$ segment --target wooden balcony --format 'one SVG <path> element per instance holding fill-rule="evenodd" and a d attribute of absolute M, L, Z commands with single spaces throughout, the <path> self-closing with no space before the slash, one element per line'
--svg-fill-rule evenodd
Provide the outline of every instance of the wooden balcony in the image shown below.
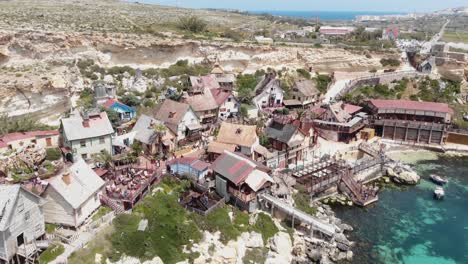
<path fill-rule="evenodd" d="M 231 195 L 237 198 L 243 202 L 248 203 L 251 201 L 256 199 L 256 193 L 253 192 L 249 193 L 244 193 L 232 187 L 229 187 L 228 191 L 230 195 Z"/>

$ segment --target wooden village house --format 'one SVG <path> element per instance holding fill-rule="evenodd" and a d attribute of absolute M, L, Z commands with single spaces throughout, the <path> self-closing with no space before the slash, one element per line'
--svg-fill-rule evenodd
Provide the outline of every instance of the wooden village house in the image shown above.
<path fill-rule="evenodd" d="M 315 82 L 311 80 L 297 80 L 294 84 L 291 90 L 291 99 L 287 100 L 284 100 L 284 105 L 289 108 L 296 108 L 298 107 L 303 108 L 307 108 L 316 104 L 320 101 L 320 97 L 321 93 L 316 87 Z"/>
<path fill-rule="evenodd" d="M 271 124 L 266 128 L 265 132 L 271 146 L 271 148 L 277 151 L 276 157 L 277 159 L 277 167 L 284 168 L 291 164 L 296 164 L 300 161 L 303 161 L 308 152 L 311 137 L 307 132 L 292 124 L 282 122 L 278 120 L 273 120 Z"/>
<path fill-rule="evenodd" d="M 176 136 L 172 130 L 168 129 L 164 124 L 164 123 L 146 115 L 141 115 L 138 119 L 131 131 L 136 133 L 134 139 L 142 144 L 143 150 L 146 154 L 153 155 L 157 154 L 166 155 L 175 149 L 175 144 Z M 157 129 L 162 129 L 162 131 L 157 131 Z"/>
<path fill-rule="evenodd" d="M 257 146 L 259 146 L 259 139 L 256 130 L 256 126 L 253 126 L 223 122 L 220 128 L 217 136 L 216 141 L 212 142 L 208 145 L 208 149 L 217 150 L 218 153 L 214 153 L 219 155 L 226 150 L 233 150 L 237 151 L 250 158 L 255 159 L 255 151 Z"/>
<path fill-rule="evenodd" d="M 344 103 L 345 102 L 337 102 L 337 103 L 327 106 L 320 114 L 317 118 L 312 121 L 316 129 L 320 136 L 328 140 L 335 141 L 348 142 L 356 138 L 357 133 L 363 129 L 366 125 L 367 114 L 361 111 L 362 107 Z"/>
<path fill-rule="evenodd" d="M 199 159 L 194 157 L 182 157 L 180 158 L 176 158 L 171 160 L 166 164 L 169 166 L 170 170 L 173 174 L 186 175 L 198 181 L 202 181 L 207 175 L 209 171 L 210 164 Z"/>
<path fill-rule="evenodd" d="M 115 111 L 119 114 L 119 120 L 122 122 L 126 122 L 131 120 L 136 117 L 137 111 L 133 108 L 118 101 L 114 99 L 109 99 L 103 103 L 102 106 L 107 109 L 111 109 Z"/>
<path fill-rule="evenodd" d="M 93 212 L 97 210 L 101 205 L 100 196 L 106 183 L 88 166 L 84 160 L 79 160 L 60 175 L 49 179 L 49 183 L 42 196 L 47 202 L 43 208 L 44 215 L 46 223 L 62 225 L 76 228 L 82 225 L 85 220 L 91 216 Z"/>
<path fill-rule="evenodd" d="M 446 141 L 448 134 L 448 128 L 451 122 L 454 111 L 446 103 L 425 102 L 402 100 L 382 100 L 374 99 L 366 102 L 366 108 L 371 113 L 370 126 L 375 128 L 376 134 L 385 139 L 397 140 L 402 141 L 418 143 L 435 144 L 442 144 Z"/>
<path fill-rule="evenodd" d="M 282 107 L 283 105 L 284 92 L 281 87 L 281 83 L 279 79 L 277 79 L 275 73 L 267 73 L 264 77 L 262 81 L 256 86 L 255 91 L 256 96 L 252 100 L 257 109 L 272 108 Z"/>
<path fill-rule="evenodd" d="M 223 120 L 230 118 L 238 117 L 240 109 L 240 103 L 238 99 L 234 96 L 231 90 L 221 88 L 219 89 L 212 89 L 211 92 L 219 108 L 218 115 L 219 118 Z"/>
<path fill-rule="evenodd" d="M 1 208 L 0 215 L 0 263 L 8 263 L 19 260 L 15 258 L 20 256 L 24 258 L 37 251 L 36 241 L 45 237 L 45 229 L 44 216 L 41 208 L 44 204 L 44 200 L 19 185 L 0 185 L 0 204 Z"/>
<path fill-rule="evenodd" d="M 199 93 L 194 94 L 184 97 L 183 101 L 188 104 L 193 110 L 202 124 L 211 124 L 216 122 L 218 115 L 218 111 L 219 107 L 209 88 L 205 88 Z"/>
<path fill-rule="evenodd" d="M 81 158 L 86 160 L 91 158 L 94 155 L 106 151 L 112 155 L 112 135 L 114 134 L 114 130 L 106 112 L 91 111 L 82 113 L 75 112 L 68 118 L 61 119 L 61 137 L 62 151 L 68 161 L 75 161 Z"/>
<path fill-rule="evenodd" d="M 21 132 L 11 133 L 0 137 L 0 154 L 18 150 L 25 147 L 32 145 L 39 146 L 42 148 L 53 148 L 59 146 L 59 130 L 50 130 L 48 131 L 41 131 Z"/>
<path fill-rule="evenodd" d="M 175 141 L 176 145 L 183 145 L 187 143 L 191 143 L 199 141 L 201 138 L 201 129 L 202 127 L 197 116 L 191 107 L 187 104 L 178 102 L 171 100 L 166 100 L 157 106 L 153 114 L 153 118 L 162 122 L 167 127 L 177 136 Z"/>
<path fill-rule="evenodd" d="M 225 151 L 212 165 L 212 169 L 216 176 L 215 183 L 217 193 L 227 201 L 230 202 L 244 210 L 252 212 L 258 208 L 258 200 L 257 195 L 262 192 L 268 189 L 274 182 L 272 178 L 269 175 L 270 169 L 258 164 L 252 160 L 241 154 Z"/>

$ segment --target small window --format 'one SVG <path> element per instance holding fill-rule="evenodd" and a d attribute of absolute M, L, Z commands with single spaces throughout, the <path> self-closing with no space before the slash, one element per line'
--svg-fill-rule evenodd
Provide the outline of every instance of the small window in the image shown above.
<path fill-rule="evenodd" d="M 9 144 L 8 147 L 9 150 L 12 150 L 13 148 L 11 144 Z"/>
<path fill-rule="evenodd" d="M 232 99 L 230 98 L 228 98 L 228 102 L 231 102 Z"/>
<path fill-rule="evenodd" d="M 99 143 L 102 144 L 106 143 L 105 142 L 105 138 L 104 137 L 100 137 L 99 139 Z"/>
<path fill-rule="evenodd" d="M 27 221 L 30 219 L 30 212 L 28 211 L 26 212 L 25 212 L 24 216 L 24 220 Z"/>
<path fill-rule="evenodd" d="M 80 143 L 81 148 L 82 147 L 86 147 L 86 140 L 81 140 Z"/>
<path fill-rule="evenodd" d="M 86 153 L 81 155 L 82 159 L 86 160 L 88 157 L 88 155 Z"/>
<path fill-rule="evenodd" d="M 35 139 L 34 138 L 31 142 L 34 144 L 37 144 L 37 140 Z"/>
<path fill-rule="evenodd" d="M 46 138 L 46 143 L 47 147 L 51 147 L 52 145 L 52 140 L 49 136 L 49 138 Z"/>

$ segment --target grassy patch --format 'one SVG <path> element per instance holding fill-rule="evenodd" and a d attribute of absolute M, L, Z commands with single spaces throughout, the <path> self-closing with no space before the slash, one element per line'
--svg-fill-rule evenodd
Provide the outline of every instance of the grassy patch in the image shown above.
<path fill-rule="evenodd" d="M 253 231 L 254 231 L 261 234 L 264 242 L 268 241 L 268 239 L 272 237 L 277 233 L 279 232 L 279 231 L 275 224 L 269 215 L 268 215 L 264 213 L 259 213 L 255 224 L 253 227 Z"/>
<path fill-rule="evenodd" d="M 96 213 L 92 216 L 92 220 L 95 221 L 101 218 L 105 215 L 112 211 L 112 209 L 108 207 L 104 206 L 101 206 Z"/>
<path fill-rule="evenodd" d="M 157 193 L 153 196 L 148 196 L 134 211 L 132 215 L 119 215 L 114 222 L 114 228 L 119 231 L 112 234 L 111 239 L 113 247 L 113 252 L 114 260 L 119 258 L 124 254 L 130 256 L 136 257 L 142 260 L 148 260 L 158 256 L 166 263 L 175 263 L 187 259 L 195 257 L 182 252 L 183 246 L 190 246 L 191 243 L 199 241 L 202 237 L 201 233 L 195 222 L 188 217 L 189 213 L 182 208 L 178 203 L 179 193 L 175 190 L 183 187 L 174 185 L 171 179 L 165 179 L 164 184 L 172 188 L 169 195 L 162 192 Z M 144 218 L 150 222 L 146 231 L 138 231 L 137 228 L 140 220 Z"/>
<path fill-rule="evenodd" d="M 468 43 L 468 32 L 445 32 L 443 36 L 443 40 L 447 42 L 457 42 Z"/>
<path fill-rule="evenodd" d="M 59 244 L 53 244 L 46 250 L 41 254 L 39 258 L 39 262 L 42 264 L 48 263 L 54 260 L 65 251 L 65 249 L 63 245 Z"/>
<path fill-rule="evenodd" d="M 100 254 L 103 256 L 100 263 L 104 264 L 106 258 L 112 254 L 112 249 L 111 251 L 112 245 L 110 240 L 111 236 L 115 229 L 111 226 L 106 228 L 99 232 L 89 244 L 85 247 L 75 252 L 69 257 L 68 262 L 70 264 L 95 264 L 95 258 L 96 254 Z"/>
<path fill-rule="evenodd" d="M 47 234 L 53 234 L 58 227 L 59 226 L 57 226 L 53 224 L 45 224 L 45 230 Z"/>
<path fill-rule="evenodd" d="M 196 214 L 192 214 L 191 217 L 197 224 L 202 230 L 207 230 L 213 232 L 220 231 L 221 236 L 220 237 L 221 242 L 226 243 L 230 240 L 234 240 L 240 235 L 241 231 L 238 227 L 231 222 L 229 215 L 230 211 L 230 207 L 226 206 L 225 207 L 219 208 L 210 213 L 208 216 L 204 217 L 200 215 Z"/>

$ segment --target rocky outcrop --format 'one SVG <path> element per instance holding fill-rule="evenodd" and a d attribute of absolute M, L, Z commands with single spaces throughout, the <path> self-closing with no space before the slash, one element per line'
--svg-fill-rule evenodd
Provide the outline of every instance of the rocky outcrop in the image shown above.
<path fill-rule="evenodd" d="M 293 248 L 290 236 L 288 233 L 283 232 L 279 232 L 269 240 L 271 250 L 268 254 L 265 262 L 266 264 L 287 263 L 291 263 L 292 259 L 292 250 Z"/>
<path fill-rule="evenodd" d="M 419 183 L 421 177 L 408 166 L 404 166 L 400 164 L 390 164 L 386 171 L 388 176 L 395 182 L 399 184 L 415 185 Z"/>

